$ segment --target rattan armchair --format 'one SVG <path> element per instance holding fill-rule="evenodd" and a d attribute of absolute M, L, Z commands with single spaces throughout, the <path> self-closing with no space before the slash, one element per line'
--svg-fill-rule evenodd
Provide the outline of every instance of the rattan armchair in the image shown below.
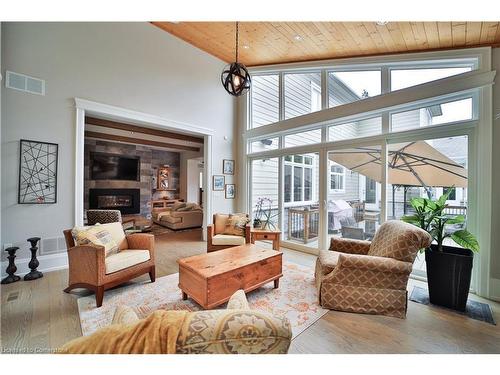
<path fill-rule="evenodd" d="M 68 282 L 69 286 L 63 291 L 67 293 L 76 288 L 85 288 L 95 292 L 97 308 L 102 306 L 104 291 L 148 272 L 152 283 L 155 281 L 155 264 L 154 235 L 139 233 L 128 235 L 120 245 L 119 253 L 106 257 L 104 246 L 84 245 L 76 246 L 72 235 L 71 230 L 63 230 L 67 247 L 69 275 Z"/>

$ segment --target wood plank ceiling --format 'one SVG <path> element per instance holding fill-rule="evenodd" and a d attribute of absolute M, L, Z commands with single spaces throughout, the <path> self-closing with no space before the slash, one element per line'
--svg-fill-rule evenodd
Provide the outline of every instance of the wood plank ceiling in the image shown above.
<path fill-rule="evenodd" d="M 500 29 L 499 22 L 392 22 L 382 25 L 372 22 L 240 22 L 239 60 L 248 66 L 349 57 L 457 48 L 480 46 L 500 46 Z M 235 61 L 235 22 L 151 22 L 155 25 L 189 43 L 227 62 Z"/>

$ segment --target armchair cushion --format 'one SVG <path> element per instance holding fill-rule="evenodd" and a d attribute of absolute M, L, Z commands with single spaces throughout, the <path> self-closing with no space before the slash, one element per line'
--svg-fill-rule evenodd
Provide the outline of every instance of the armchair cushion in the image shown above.
<path fill-rule="evenodd" d="M 150 260 L 150 254 L 149 250 L 135 250 L 123 250 L 115 254 L 110 255 L 106 257 L 105 262 L 105 274 L 109 274 L 120 270 L 128 268 L 135 265 Z"/>
<path fill-rule="evenodd" d="M 225 246 L 229 245 L 238 246 L 243 245 L 247 242 L 246 241 L 245 237 L 234 235 L 216 234 L 218 235 L 213 236 L 212 239 L 212 243 L 213 245 L 222 246 L 220 245 Z"/>
<path fill-rule="evenodd" d="M 249 221 L 248 215 L 244 214 L 230 214 L 228 219 L 223 233 L 221 234 L 228 235 L 245 236 L 245 228 Z"/>
<path fill-rule="evenodd" d="M 432 237 L 425 231 L 413 225 L 397 220 L 390 220 L 381 225 L 372 241 L 368 255 L 381 257 L 392 258 L 406 262 L 413 263 L 417 253 L 421 249 L 429 246 L 432 241 Z"/>
<path fill-rule="evenodd" d="M 229 214 L 215 214 L 214 217 L 214 235 L 221 234 L 225 231 L 226 225 L 227 222 L 229 218 Z"/>

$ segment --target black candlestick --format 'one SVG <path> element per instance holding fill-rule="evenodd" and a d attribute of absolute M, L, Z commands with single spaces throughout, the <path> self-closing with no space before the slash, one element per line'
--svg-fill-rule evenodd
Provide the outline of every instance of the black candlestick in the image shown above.
<path fill-rule="evenodd" d="M 26 240 L 31 243 L 31 247 L 30 250 L 32 254 L 31 260 L 30 261 L 28 265 L 30 267 L 31 271 L 23 277 L 25 281 L 32 280 L 34 280 L 43 277 L 43 273 L 39 271 L 37 271 L 37 267 L 39 266 L 39 261 L 37 260 L 36 253 L 37 249 L 38 251 L 37 243 L 40 239 L 40 237 L 33 237 Z"/>
<path fill-rule="evenodd" d="M 17 270 L 17 266 L 16 268 L 14 260 L 16 257 L 15 253 L 20 248 L 18 247 L 10 247 L 4 250 L 8 252 L 8 257 L 9 263 L 6 269 L 8 276 L 4 278 L 1 282 L 1 284 L 7 284 L 15 282 L 20 280 L 20 276 L 14 274 Z"/>

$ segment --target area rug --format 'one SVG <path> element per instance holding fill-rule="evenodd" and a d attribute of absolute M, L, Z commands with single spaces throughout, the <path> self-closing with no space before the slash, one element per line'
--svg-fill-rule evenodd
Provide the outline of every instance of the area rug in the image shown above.
<path fill-rule="evenodd" d="M 157 309 L 198 311 L 201 307 L 190 299 L 183 301 L 178 286 L 178 273 L 155 279 L 156 283 L 145 282 L 122 287 L 105 292 L 103 304 L 101 308 L 96 308 L 94 295 L 85 296 L 78 299 L 78 306 L 81 325 L 83 335 L 88 335 L 100 328 L 110 324 L 116 307 L 122 305 L 126 305 L 134 307 L 140 316 L 144 317 Z M 279 316 L 286 316 L 290 321 L 294 338 L 329 311 L 319 306 L 314 279 L 313 269 L 286 261 L 283 265 L 283 276 L 278 289 L 274 289 L 272 281 L 258 289 L 247 294 L 248 301 L 252 309 L 263 311 Z M 224 309 L 225 304 L 217 308 Z"/>
<path fill-rule="evenodd" d="M 462 315 L 465 315 L 473 319 L 486 322 L 493 325 L 496 325 L 492 313 L 490 306 L 487 304 L 476 301 L 468 299 L 465 312 L 461 312 L 443 307 L 437 306 L 444 309 L 449 310 Z M 430 304 L 428 291 L 426 289 L 418 287 L 414 287 L 410 297 L 411 301 L 419 303 L 426 305 Z"/>

